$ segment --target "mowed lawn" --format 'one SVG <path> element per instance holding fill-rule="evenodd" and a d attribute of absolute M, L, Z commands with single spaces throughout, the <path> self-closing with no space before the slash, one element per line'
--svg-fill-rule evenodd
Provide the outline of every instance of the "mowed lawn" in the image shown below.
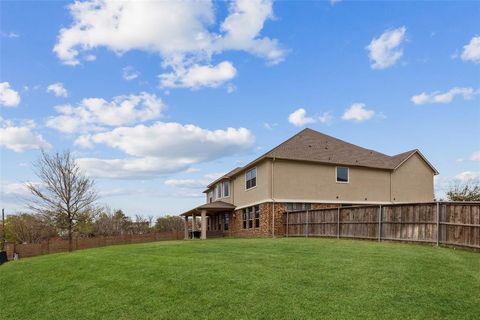
<path fill-rule="evenodd" d="M 480 319 L 480 253 L 418 245 L 325 239 L 280 238 L 276 239 L 225 239 L 201 241 L 169 241 L 134 245 L 114 246 L 25 259 L 0 266 L 0 319 L 240 319 Z"/>

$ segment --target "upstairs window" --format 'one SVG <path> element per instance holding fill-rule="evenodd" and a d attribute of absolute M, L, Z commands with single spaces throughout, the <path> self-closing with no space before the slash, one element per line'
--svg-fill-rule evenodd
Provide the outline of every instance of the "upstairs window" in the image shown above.
<path fill-rule="evenodd" d="M 229 181 L 225 181 L 223 184 L 223 196 L 225 197 L 229 197 L 230 182 Z"/>
<path fill-rule="evenodd" d="M 252 188 L 256 186 L 256 180 L 257 172 L 256 168 L 254 168 L 246 172 L 246 189 L 248 189 Z"/>
<path fill-rule="evenodd" d="M 349 169 L 346 167 L 336 167 L 336 182 L 339 183 L 348 183 L 349 181 Z"/>
<path fill-rule="evenodd" d="M 217 198 L 218 199 L 222 198 L 222 189 L 221 184 L 217 184 L 216 188 Z"/>

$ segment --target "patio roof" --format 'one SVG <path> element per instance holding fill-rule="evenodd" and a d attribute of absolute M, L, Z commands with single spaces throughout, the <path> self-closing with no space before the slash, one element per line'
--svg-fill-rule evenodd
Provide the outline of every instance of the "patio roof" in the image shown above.
<path fill-rule="evenodd" d="M 202 205 L 190 210 L 183 213 L 179 216 L 192 216 L 192 215 L 201 213 L 201 211 L 206 210 L 207 214 L 212 213 L 224 211 L 233 211 L 236 207 L 235 205 L 221 201 L 216 201 Z"/>

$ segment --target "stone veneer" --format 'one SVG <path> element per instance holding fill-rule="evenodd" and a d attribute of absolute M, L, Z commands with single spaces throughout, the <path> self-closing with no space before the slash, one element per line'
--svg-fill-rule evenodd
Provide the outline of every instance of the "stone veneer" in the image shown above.
<path fill-rule="evenodd" d="M 267 202 L 265 203 L 259 204 L 260 214 L 260 228 L 251 228 L 243 229 L 242 209 L 235 210 L 230 221 L 230 231 L 225 232 L 225 236 L 244 237 L 263 237 L 272 236 L 272 207 L 274 207 L 275 221 L 275 236 L 285 236 L 285 217 L 284 213 L 287 209 L 287 203 L 279 203 Z M 338 207 L 338 204 L 333 204 L 311 203 L 311 209 L 334 208 Z"/>

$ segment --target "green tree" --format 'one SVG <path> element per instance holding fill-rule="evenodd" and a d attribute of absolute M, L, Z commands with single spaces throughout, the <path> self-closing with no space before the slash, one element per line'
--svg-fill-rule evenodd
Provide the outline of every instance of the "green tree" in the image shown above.
<path fill-rule="evenodd" d="M 446 193 L 448 200 L 453 201 L 480 201 L 480 186 L 478 182 L 470 182 L 462 185 L 458 184 L 454 186 Z"/>

